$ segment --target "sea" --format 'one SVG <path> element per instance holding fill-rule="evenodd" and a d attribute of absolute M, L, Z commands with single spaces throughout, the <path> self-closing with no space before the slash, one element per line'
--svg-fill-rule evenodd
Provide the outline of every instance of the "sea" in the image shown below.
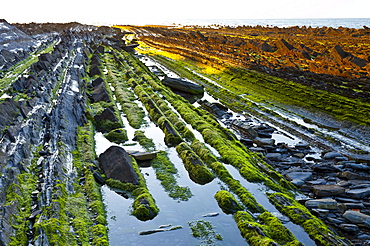
<path fill-rule="evenodd" d="M 186 19 L 168 20 L 148 19 L 132 20 L 130 24 L 135 25 L 167 25 L 184 26 L 188 25 L 207 26 L 254 26 L 261 25 L 259 26 L 284 27 L 301 26 L 312 27 L 330 27 L 337 28 L 341 27 L 350 28 L 354 28 L 358 29 L 366 27 L 370 28 L 370 18 L 328 18 L 324 19 L 315 18 L 311 19 Z"/>

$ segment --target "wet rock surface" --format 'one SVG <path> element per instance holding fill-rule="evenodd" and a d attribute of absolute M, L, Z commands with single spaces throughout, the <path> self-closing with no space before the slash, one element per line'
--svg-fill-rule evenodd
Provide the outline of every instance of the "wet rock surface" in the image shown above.
<path fill-rule="evenodd" d="M 104 173 L 108 179 L 113 179 L 118 180 L 124 183 L 131 183 L 138 186 L 138 177 L 133 168 L 131 158 L 128 154 L 123 148 L 116 146 L 112 146 L 99 156 L 99 161 Z"/>
<path fill-rule="evenodd" d="M 175 90 L 191 94 L 200 94 L 204 93 L 204 88 L 195 83 L 184 80 L 183 79 L 173 78 L 165 76 L 165 78 L 161 80 L 163 84 Z"/>

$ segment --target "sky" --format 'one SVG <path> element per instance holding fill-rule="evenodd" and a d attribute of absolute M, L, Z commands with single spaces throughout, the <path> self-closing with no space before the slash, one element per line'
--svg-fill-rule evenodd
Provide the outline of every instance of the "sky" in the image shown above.
<path fill-rule="evenodd" d="M 3 1 L 0 5 L 0 19 L 6 19 L 9 23 L 48 22 L 69 22 L 76 21 L 85 24 L 162 24 L 163 20 L 200 19 L 285 19 L 308 18 L 370 18 L 370 0 L 258 0 L 228 0 L 224 1 L 210 0 L 188 0 L 181 2 L 174 3 L 174 0 L 139 0 L 135 1 L 115 0 L 92 1 L 80 0 L 64 0 L 60 1 L 40 0 L 21 0 L 11 1 Z M 139 22 L 152 22 L 150 23 L 137 23 Z"/>

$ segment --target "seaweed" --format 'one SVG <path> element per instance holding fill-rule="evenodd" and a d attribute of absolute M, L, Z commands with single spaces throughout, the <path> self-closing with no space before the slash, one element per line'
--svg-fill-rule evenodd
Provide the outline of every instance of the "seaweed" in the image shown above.
<path fill-rule="evenodd" d="M 234 197 L 231 193 L 225 190 L 220 190 L 222 191 L 218 191 L 214 196 L 217 201 L 219 206 L 225 214 L 232 214 L 238 211 L 243 210 L 243 208 Z"/>
<path fill-rule="evenodd" d="M 194 221 L 188 222 L 188 226 L 189 225 L 192 232 L 193 237 L 197 238 L 201 240 L 201 245 L 215 245 L 218 241 L 222 241 L 223 239 L 221 235 L 216 232 L 214 227 L 213 226 L 209 221 L 199 220 L 198 221 Z"/>
<path fill-rule="evenodd" d="M 214 178 L 214 176 L 197 154 L 191 149 L 189 145 L 184 142 L 183 142 L 176 146 L 176 150 L 183 161 L 184 165 L 189 174 L 190 178 L 195 182 L 199 184 L 205 184 L 211 182 Z"/>

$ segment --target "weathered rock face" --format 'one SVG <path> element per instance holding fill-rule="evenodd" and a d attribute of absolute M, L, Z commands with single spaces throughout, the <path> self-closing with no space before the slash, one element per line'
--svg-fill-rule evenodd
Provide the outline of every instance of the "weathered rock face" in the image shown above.
<path fill-rule="evenodd" d="M 138 177 L 133 168 L 131 158 L 128 154 L 123 148 L 116 146 L 112 146 L 99 156 L 99 161 L 104 173 L 108 179 L 112 178 L 113 179 L 118 180 L 124 183 L 131 183 L 137 185 L 139 184 Z"/>
<path fill-rule="evenodd" d="M 111 101 L 109 95 L 107 91 L 104 83 L 101 83 L 94 87 L 94 91 L 92 95 L 93 101 L 95 102 L 102 101 L 109 102 Z"/>
<path fill-rule="evenodd" d="M 118 120 L 115 115 L 113 109 L 109 108 L 105 108 L 107 109 L 104 109 L 102 113 L 97 115 L 94 117 L 97 123 L 98 122 L 105 120 L 108 120 L 113 122 L 117 122 Z"/>
<path fill-rule="evenodd" d="M 163 84 L 171 88 L 172 89 L 184 92 L 191 94 L 200 94 L 204 93 L 204 88 L 201 86 L 191 82 L 180 79 L 175 78 L 171 78 L 166 76 L 162 81 Z"/>

